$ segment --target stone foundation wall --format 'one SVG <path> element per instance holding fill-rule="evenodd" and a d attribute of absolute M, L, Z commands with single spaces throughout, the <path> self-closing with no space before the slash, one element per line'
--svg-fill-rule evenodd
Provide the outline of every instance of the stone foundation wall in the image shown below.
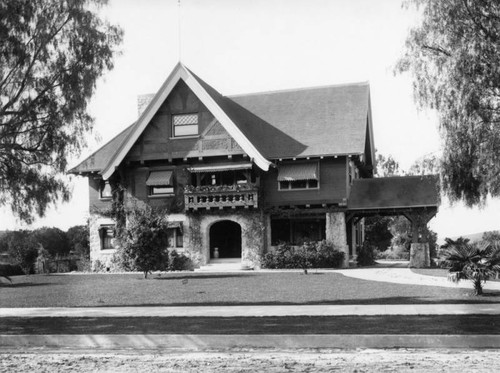
<path fill-rule="evenodd" d="M 114 249 L 110 249 L 104 250 L 101 249 L 101 240 L 99 236 L 99 228 L 103 225 L 115 224 L 114 220 L 108 217 L 103 216 L 97 213 L 90 213 L 89 224 L 90 236 L 89 240 L 90 248 L 90 257 L 93 268 L 98 261 L 106 267 L 110 267 L 111 258 L 115 251 Z"/>

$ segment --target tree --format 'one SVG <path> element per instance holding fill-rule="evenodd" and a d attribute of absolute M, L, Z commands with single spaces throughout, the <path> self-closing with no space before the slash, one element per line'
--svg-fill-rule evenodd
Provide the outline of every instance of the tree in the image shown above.
<path fill-rule="evenodd" d="M 377 166 L 375 176 L 378 177 L 386 177 L 402 175 L 402 170 L 401 170 L 398 162 L 390 155 L 386 156 L 380 153 L 378 153 L 376 157 L 376 164 Z"/>
<path fill-rule="evenodd" d="M 54 227 L 50 228 L 48 227 L 44 227 L 34 230 L 31 234 L 31 239 L 38 244 L 40 244 L 44 249 L 48 251 L 49 255 L 53 258 L 57 256 L 63 256 L 68 254 L 70 250 L 70 245 L 67 237 L 64 231 Z"/>
<path fill-rule="evenodd" d="M 472 281 L 476 295 L 483 295 L 482 285 L 488 280 L 496 276 L 500 271 L 500 247 L 498 244 L 494 245 L 489 245 L 483 249 L 479 248 L 476 244 L 463 243 L 452 245 L 443 251 L 443 263 L 449 270 L 449 279 L 454 282 L 458 282 L 465 279 Z"/>
<path fill-rule="evenodd" d="M 14 263 L 20 267 L 26 275 L 30 274 L 38 254 L 38 250 L 36 242 L 32 239 L 32 235 L 30 231 L 23 230 L 19 231 L 14 231 L 10 233 L 8 243 L 9 249 L 8 253 Z"/>
<path fill-rule="evenodd" d="M 69 228 L 66 234 L 69 244 L 70 250 L 82 257 L 89 258 L 90 256 L 90 246 L 89 241 L 90 237 L 88 225 L 80 225 Z"/>
<path fill-rule="evenodd" d="M 118 243 L 117 255 L 123 267 L 129 270 L 138 270 L 144 272 L 144 279 L 150 273 L 155 270 L 165 270 L 168 265 L 168 242 L 166 212 L 153 208 L 148 205 L 143 206 L 133 206 L 127 213 L 127 224 L 126 229 L 119 230 L 117 239 Z"/>
<path fill-rule="evenodd" d="M 410 31 L 406 41 L 405 52 L 398 62 L 396 69 L 397 73 L 409 72 L 413 79 L 414 94 L 418 107 L 435 109 L 438 113 L 444 148 L 441 163 L 442 188 L 451 200 L 462 200 L 470 206 L 484 202 L 488 195 L 500 196 L 500 69 L 500 4 L 495 0 L 435 1 L 427 0 L 408 0 L 407 5 L 415 5 L 422 13 L 422 22 Z"/>
<path fill-rule="evenodd" d="M 482 240 L 490 244 L 500 243 L 500 231 L 487 231 L 489 232 L 484 232 L 482 236 Z"/>
<path fill-rule="evenodd" d="M 93 127 L 93 120 L 87 112 L 87 106 L 96 86 L 96 82 L 105 71 L 113 68 L 113 58 L 117 53 L 116 48 L 122 40 L 122 30 L 100 18 L 97 12 L 107 0 L 4 0 L 0 5 L 0 205 L 9 205 L 14 213 L 22 220 L 31 223 L 35 214 L 43 216 L 48 205 L 60 199 L 69 200 L 69 190 L 61 175 L 66 169 L 68 155 L 78 153 L 85 144 L 85 134 Z"/>

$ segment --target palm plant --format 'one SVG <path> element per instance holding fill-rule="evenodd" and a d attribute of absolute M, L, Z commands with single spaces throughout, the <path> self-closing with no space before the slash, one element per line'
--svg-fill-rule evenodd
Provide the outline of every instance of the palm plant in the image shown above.
<path fill-rule="evenodd" d="M 462 280 L 468 280 L 472 281 L 476 295 L 482 295 L 483 291 L 482 287 L 486 280 L 493 278 L 500 272 L 500 245 L 496 244 L 487 244 L 479 245 L 466 242 L 455 242 L 443 251 L 443 265 L 449 269 L 448 279 L 457 283 Z"/>

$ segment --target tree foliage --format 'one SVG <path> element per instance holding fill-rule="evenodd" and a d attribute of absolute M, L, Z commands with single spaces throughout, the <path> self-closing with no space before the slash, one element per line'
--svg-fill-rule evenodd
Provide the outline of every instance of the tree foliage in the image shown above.
<path fill-rule="evenodd" d="M 12 231 L 8 236 L 8 252 L 13 264 L 18 265 L 26 275 L 30 274 L 32 270 L 38 254 L 38 245 L 33 238 L 31 231 L 22 230 L 20 231 Z"/>
<path fill-rule="evenodd" d="M 112 68 L 117 45 L 122 41 L 122 30 L 99 17 L 98 10 L 107 0 L 4 0 L 0 5 L 0 205 L 10 205 L 14 213 L 21 219 L 29 223 L 35 214 L 43 216 L 48 205 L 61 198 L 66 201 L 69 197 L 69 191 L 60 174 L 66 170 L 68 154 L 77 153 L 85 143 L 85 133 L 92 128 L 93 120 L 86 110 L 89 100 L 94 92 L 97 80 L 107 70 Z"/>
<path fill-rule="evenodd" d="M 165 212 L 153 208 L 148 205 L 142 206 L 133 206 L 127 213 L 127 228 L 119 231 L 117 239 L 118 243 L 118 255 L 124 268 L 128 270 L 138 270 L 143 272 L 146 279 L 149 272 L 156 270 L 165 270 L 168 265 L 168 237 L 167 230 L 168 226 Z"/>
<path fill-rule="evenodd" d="M 438 112 L 444 147 L 441 163 L 443 189 L 452 200 L 461 199 L 469 205 L 480 204 L 489 195 L 500 196 L 500 68 L 500 3 L 495 0 L 472 0 L 452 1 L 408 0 L 407 4 L 416 6 L 422 12 L 422 22 L 410 31 L 406 41 L 405 51 L 397 65 L 396 72 L 409 72 L 413 79 L 414 94 L 418 106 L 434 109 Z"/>
<path fill-rule="evenodd" d="M 377 166 L 375 176 L 378 177 L 386 177 L 402 175 L 403 173 L 400 168 L 399 164 L 390 154 L 386 156 L 380 153 L 377 153 L 376 160 L 376 164 Z"/>
<path fill-rule="evenodd" d="M 44 227 L 35 230 L 31 232 L 31 240 L 36 243 L 42 246 L 48 253 L 52 258 L 59 256 L 64 256 L 69 254 L 70 248 L 70 244 L 67 237 L 66 233 L 58 228 L 52 227 Z"/>
<path fill-rule="evenodd" d="M 90 234 L 88 225 L 77 225 L 69 228 L 66 234 L 71 252 L 72 251 L 81 257 L 90 258 L 90 244 L 89 242 L 90 238 Z"/>

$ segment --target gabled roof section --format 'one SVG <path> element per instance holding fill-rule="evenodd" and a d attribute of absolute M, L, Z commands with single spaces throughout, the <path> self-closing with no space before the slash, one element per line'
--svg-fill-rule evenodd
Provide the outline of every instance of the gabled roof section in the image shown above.
<path fill-rule="evenodd" d="M 70 173 L 76 174 L 92 172 L 99 172 L 104 169 L 112 156 L 116 151 L 122 144 L 133 128 L 134 123 L 128 127 L 105 144 L 104 145 L 81 162 L 79 164 L 68 171 Z"/>
<path fill-rule="evenodd" d="M 375 210 L 437 207 L 439 204 L 439 177 L 436 175 L 428 175 L 424 176 L 402 176 L 378 178 L 359 179 L 355 179 L 351 188 L 351 192 L 348 201 L 348 210 Z"/>
<path fill-rule="evenodd" d="M 182 79 L 200 100 L 236 141 L 247 154 L 252 158 L 256 165 L 265 171 L 267 171 L 271 163 L 260 153 L 254 145 L 244 134 L 219 105 L 221 95 L 216 91 L 205 83 L 201 84 L 199 79 L 187 69 L 184 65 L 179 62 L 173 70 L 147 107 L 141 115 L 115 153 L 110 157 L 108 162 L 101 172 L 104 179 L 108 179 L 113 173 L 132 147 L 180 79 Z"/>
<path fill-rule="evenodd" d="M 240 117 L 239 123 L 250 139 L 257 141 L 265 156 L 271 159 L 284 158 L 329 155 L 364 154 L 367 149 L 371 153 L 366 156 L 373 159 L 373 132 L 371 128 L 370 97 L 369 83 L 359 83 L 328 86 L 240 95 L 228 97 L 228 101 L 232 101 L 232 108 L 227 109 Z M 280 135 L 287 141 L 281 141 L 280 137 L 273 137 L 272 134 Z M 254 125 L 256 117 L 259 125 Z M 366 149 L 367 140 L 370 144 Z"/>

